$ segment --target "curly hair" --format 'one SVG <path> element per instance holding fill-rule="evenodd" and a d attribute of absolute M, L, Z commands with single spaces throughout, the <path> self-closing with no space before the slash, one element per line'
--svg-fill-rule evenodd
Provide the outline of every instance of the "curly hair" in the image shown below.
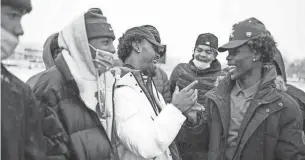
<path fill-rule="evenodd" d="M 277 44 L 272 36 L 268 34 L 264 34 L 257 37 L 248 41 L 247 44 L 254 53 L 256 54 L 260 53 L 261 55 L 261 61 L 264 63 L 269 63 L 273 61 L 274 55 L 276 50 L 276 46 Z"/>
<path fill-rule="evenodd" d="M 128 35 L 124 34 L 118 39 L 119 43 L 117 48 L 118 50 L 118 56 L 120 60 L 124 63 L 126 59 L 127 58 L 129 57 L 131 53 L 133 48 L 132 46 L 132 42 L 141 42 L 145 37 L 141 35 L 137 34 Z"/>

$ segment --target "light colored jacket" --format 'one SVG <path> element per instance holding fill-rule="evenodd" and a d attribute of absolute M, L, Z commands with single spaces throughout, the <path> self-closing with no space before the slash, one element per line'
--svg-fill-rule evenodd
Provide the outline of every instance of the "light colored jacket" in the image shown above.
<path fill-rule="evenodd" d="M 171 151 L 170 153 L 169 146 L 174 140 L 186 118 L 176 107 L 171 104 L 166 105 L 161 94 L 157 92 L 155 86 L 153 86 L 154 94 L 155 98 L 162 108 L 162 110 L 157 116 L 155 113 L 150 102 L 142 89 L 141 85 L 140 85 L 132 72 L 128 72 L 122 76 L 117 76 L 114 92 L 114 118 L 117 136 L 117 149 L 121 160 L 142 160 L 146 159 L 165 160 L 172 160 Z"/>

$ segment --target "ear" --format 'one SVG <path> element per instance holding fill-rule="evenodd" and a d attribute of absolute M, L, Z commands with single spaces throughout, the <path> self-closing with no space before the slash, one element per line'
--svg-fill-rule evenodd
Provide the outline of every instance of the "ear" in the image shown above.
<path fill-rule="evenodd" d="M 141 51 L 139 45 L 139 43 L 137 42 L 132 42 L 132 46 L 133 50 L 135 50 L 136 53 L 140 53 Z"/>
<path fill-rule="evenodd" d="M 256 53 L 254 57 L 252 58 L 256 60 L 254 61 L 260 61 L 262 56 L 261 53 Z"/>

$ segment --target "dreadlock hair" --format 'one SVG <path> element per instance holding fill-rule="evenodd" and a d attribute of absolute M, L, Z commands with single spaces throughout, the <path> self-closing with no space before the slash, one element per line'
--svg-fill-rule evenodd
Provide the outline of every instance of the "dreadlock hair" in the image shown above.
<path fill-rule="evenodd" d="M 130 55 L 133 49 L 132 44 L 132 42 L 141 42 L 141 41 L 146 38 L 142 35 L 136 34 L 137 33 L 133 34 L 127 34 L 129 35 L 124 34 L 118 39 L 119 43 L 117 48 L 118 50 L 118 56 L 120 60 L 124 63 L 125 63 L 125 61 Z"/>
<path fill-rule="evenodd" d="M 276 49 L 276 45 L 277 45 L 272 36 L 268 34 L 263 34 L 265 35 L 261 35 L 253 39 L 250 39 L 247 43 L 247 44 L 250 48 L 255 54 L 261 54 L 261 60 L 264 64 L 267 63 L 271 63 L 273 60 Z"/>

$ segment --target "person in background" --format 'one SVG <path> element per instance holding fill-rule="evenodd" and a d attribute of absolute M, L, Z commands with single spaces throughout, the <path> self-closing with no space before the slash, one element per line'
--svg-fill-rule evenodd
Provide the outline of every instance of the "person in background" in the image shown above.
<path fill-rule="evenodd" d="M 117 160 L 118 156 L 115 144 L 114 138 L 113 116 L 113 112 L 112 108 L 106 108 L 105 100 L 108 95 L 105 91 L 105 81 L 102 75 L 113 66 L 113 55 L 115 51 L 113 44 L 115 37 L 113 30 L 111 26 L 99 8 L 91 8 L 85 13 L 81 15 L 74 20 L 67 26 L 59 32 L 58 39 L 58 45 L 62 50 L 54 61 L 54 66 L 46 70 L 38 79 L 36 83 L 33 87 L 34 94 L 39 102 L 46 110 L 44 122 L 44 134 L 47 139 L 47 144 L 48 150 L 47 155 L 49 159 L 84 160 Z"/>
<path fill-rule="evenodd" d="M 44 44 L 43 49 L 43 59 L 46 70 L 50 68 L 55 65 L 55 60 L 58 55 L 61 51 L 62 50 L 58 45 L 58 37 L 59 33 L 55 33 L 49 36 Z M 28 79 L 26 83 L 32 88 L 36 83 L 37 79 L 42 75 L 44 71 L 41 72 L 36 74 Z"/>
<path fill-rule="evenodd" d="M 287 79 L 286 74 L 284 61 L 281 53 L 277 48 L 274 57 L 274 63 L 276 67 L 277 73 L 279 75 L 283 78 L 285 85 L 285 90 L 287 94 L 288 94 L 299 104 L 300 108 L 302 111 L 304 121 L 303 124 L 303 131 L 305 131 L 305 92 L 298 88 L 292 85 L 287 83 Z"/>
<path fill-rule="evenodd" d="M 5 66 L 1 62 L 1 159 L 6 160 L 45 160 L 45 145 L 42 128 L 42 111 L 40 107 L 35 104 L 35 99 L 29 86 L 8 71 Z M 1 0 L 1 61 L 6 59 L 13 54 L 15 49 L 19 42 L 19 36 L 22 36 L 24 32 L 21 23 L 21 18 L 32 10 L 31 0 Z"/>
<path fill-rule="evenodd" d="M 172 95 L 170 91 L 170 85 L 167 74 L 166 73 L 161 67 L 156 66 L 156 76 L 153 77 L 153 80 L 158 92 L 162 95 L 166 103 L 171 103 L 171 97 Z M 148 25 L 144 25 L 143 27 L 147 28 L 154 36 L 157 42 L 161 44 L 161 40 L 160 35 L 158 31 L 154 26 Z M 158 53 L 157 52 L 158 59 L 166 55 L 166 45 L 163 45 L 164 49 Z"/>
<path fill-rule="evenodd" d="M 218 43 L 218 38 L 213 34 L 209 33 L 205 33 L 199 35 L 196 41 L 192 58 L 188 63 L 181 63 L 176 66 L 173 71 L 170 78 L 170 87 L 172 92 L 177 85 L 181 89 L 182 89 L 193 81 L 198 79 L 198 83 L 195 87 L 195 89 L 198 89 L 198 103 L 203 105 L 206 99 L 205 94 L 209 91 L 214 88 L 217 77 L 221 75 L 221 64 L 217 59 L 218 51 L 217 53 Z M 187 160 L 198 160 L 207 159 L 207 150 L 204 145 L 208 139 L 204 139 L 201 137 L 208 137 L 204 135 L 200 135 L 198 137 L 187 130 L 188 127 L 186 123 L 182 128 L 178 136 L 177 135 L 177 140 L 182 159 Z M 194 111 L 195 117 L 199 118 L 206 113 L 199 112 L 195 113 Z M 192 138 L 197 141 L 188 142 L 185 137 Z M 204 125 L 202 125 L 202 129 L 204 129 Z"/>

